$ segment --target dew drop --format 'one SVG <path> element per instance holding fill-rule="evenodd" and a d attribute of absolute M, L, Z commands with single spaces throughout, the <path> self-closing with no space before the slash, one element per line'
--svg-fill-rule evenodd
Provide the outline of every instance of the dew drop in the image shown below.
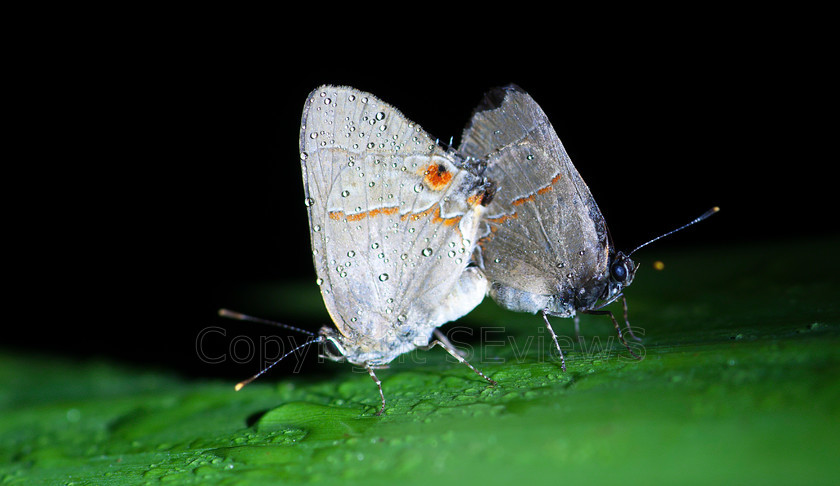
<path fill-rule="evenodd" d="M 310 138 L 312 139 L 316 139 L 318 136 L 317 132 L 313 132 L 310 134 Z"/>
<path fill-rule="evenodd" d="M 324 104 L 327 105 L 331 104 L 331 101 L 333 101 L 329 98 L 325 98 L 324 100 Z"/>
<path fill-rule="evenodd" d="M 424 187 L 423 184 L 419 183 L 415 185 L 413 189 L 415 193 L 421 193 Z"/>
<path fill-rule="evenodd" d="M 431 256 L 433 252 L 431 248 L 426 248 L 422 250 L 421 253 L 424 256 Z"/>
<path fill-rule="evenodd" d="M 301 152 L 300 155 L 300 159 L 302 160 L 306 160 L 308 156 L 308 153 L 306 152 Z"/>
<path fill-rule="evenodd" d="M 312 206 L 315 202 L 313 198 L 306 198 L 304 201 L 305 206 L 308 207 Z"/>
<path fill-rule="evenodd" d="M 317 224 L 313 226 L 313 231 L 315 232 L 319 232 L 321 229 L 320 225 L 317 225 Z"/>
<path fill-rule="evenodd" d="M 381 112 L 377 113 L 376 116 L 375 116 L 377 120 L 382 120 L 385 118 L 385 114 L 384 112 Z"/>
<path fill-rule="evenodd" d="M 382 273 L 384 274 L 380 274 L 378 278 L 380 280 L 378 281 L 384 282 L 388 280 L 389 279 L 389 275 L 386 273 Z"/>
<path fill-rule="evenodd" d="M 321 286 L 323 283 L 323 279 L 319 278 L 317 278 L 315 283 L 317 284 L 315 285 Z"/>
<path fill-rule="evenodd" d="M 348 250 L 347 256 L 351 258 L 355 257 L 356 254 L 355 251 L 351 250 L 349 252 Z"/>
<path fill-rule="evenodd" d="M 454 250 L 450 250 L 448 253 L 448 256 L 451 258 L 456 256 L 456 252 Z"/>
<path fill-rule="evenodd" d="M 375 249 L 379 248 L 379 244 L 375 242 L 376 243 L 371 244 L 371 248 L 374 249 Z"/>
<path fill-rule="evenodd" d="M 350 194 L 351 193 L 347 190 L 345 190 L 341 192 L 341 196 L 344 197 L 348 197 Z"/>

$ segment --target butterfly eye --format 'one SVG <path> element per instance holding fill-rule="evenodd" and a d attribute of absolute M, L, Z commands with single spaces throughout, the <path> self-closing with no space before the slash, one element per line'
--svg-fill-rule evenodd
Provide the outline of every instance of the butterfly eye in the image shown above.
<path fill-rule="evenodd" d="M 623 282 L 627 276 L 627 270 L 623 263 L 614 263 L 611 268 L 611 272 L 613 279 L 619 282 Z"/>

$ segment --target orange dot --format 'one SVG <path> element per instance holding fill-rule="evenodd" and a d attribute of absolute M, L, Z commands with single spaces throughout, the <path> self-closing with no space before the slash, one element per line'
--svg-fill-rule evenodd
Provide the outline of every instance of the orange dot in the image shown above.
<path fill-rule="evenodd" d="M 452 177 L 452 173 L 446 170 L 446 167 L 441 164 L 430 164 L 426 170 L 424 180 L 427 186 L 436 191 L 445 188 L 451 181 Z"/>

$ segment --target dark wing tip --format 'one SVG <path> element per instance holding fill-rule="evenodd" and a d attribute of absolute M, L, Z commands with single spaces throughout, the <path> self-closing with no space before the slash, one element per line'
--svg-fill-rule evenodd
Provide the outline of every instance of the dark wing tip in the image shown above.
<path fill-rule="evenodd" d="M 498 108 L 503 104 L 505 97 L 508 92 L 520 92 L 524 93 L 524 91 L 515 84 L 510 84 L 504 87 L 496 87 L 486 92 L 483 99 L 475 109 L 473 114 L 485 111 L 493 110 Z"/>

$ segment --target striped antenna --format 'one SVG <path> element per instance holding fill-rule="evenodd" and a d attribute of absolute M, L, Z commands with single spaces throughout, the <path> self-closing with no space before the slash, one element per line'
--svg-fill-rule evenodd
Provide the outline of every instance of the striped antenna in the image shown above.
<path fill-rule="evenodd" d="M 311 344 L 321 342 L 323 338 L 309 331 L 303 329 L 273 321 L 247 315 L 226 309 L 221 309 L 217 312 L 219 316 L 236 320 L 260 323 L 291 330 L 302 333 L 312 338 L 288 352 L 268 366 L 263 369 L 253 376 L 236 384 L 235 390 L 240 391 L 243 387 L 256 379 L 276 365 L 281 361 L 298 350 Z"/>
<path fill-rule="evenodd" d="M 236 320 L 255 322 L 275 326 L 299 332 L 313 337 L 316 335 L 309 331 L 303 329 L 269 320 L 259 318 L 224 309 L 219 309 L 218 314 L 219 316 Z"/>
<path fill-rule="evenodd" d="M 647 242 L 640 245 L 630 252 L 627 256 L 629 257 L 638 250 L 660 239 L 682 230 L 692 225 L 700 222 L 706 219 L 719 211 L 720 209 L 719 207 L 715 206 L 704 213 L 690 222 L 657 237 Z"/>
<path fill-rule="evenodd" d="M 236 384 L 235 387 L 235 391 L 239 391 L 245 386 L 256 379 L 260 376 L 265 373 L 285 358 L 292 354 L 296 351 L 308 345 L 314 343 L 319 342 L 323 339 L 319 336 L 318 337 L 311 339 L 300 345 L 288 352 L 268 366 L 253 376 Z"/>

